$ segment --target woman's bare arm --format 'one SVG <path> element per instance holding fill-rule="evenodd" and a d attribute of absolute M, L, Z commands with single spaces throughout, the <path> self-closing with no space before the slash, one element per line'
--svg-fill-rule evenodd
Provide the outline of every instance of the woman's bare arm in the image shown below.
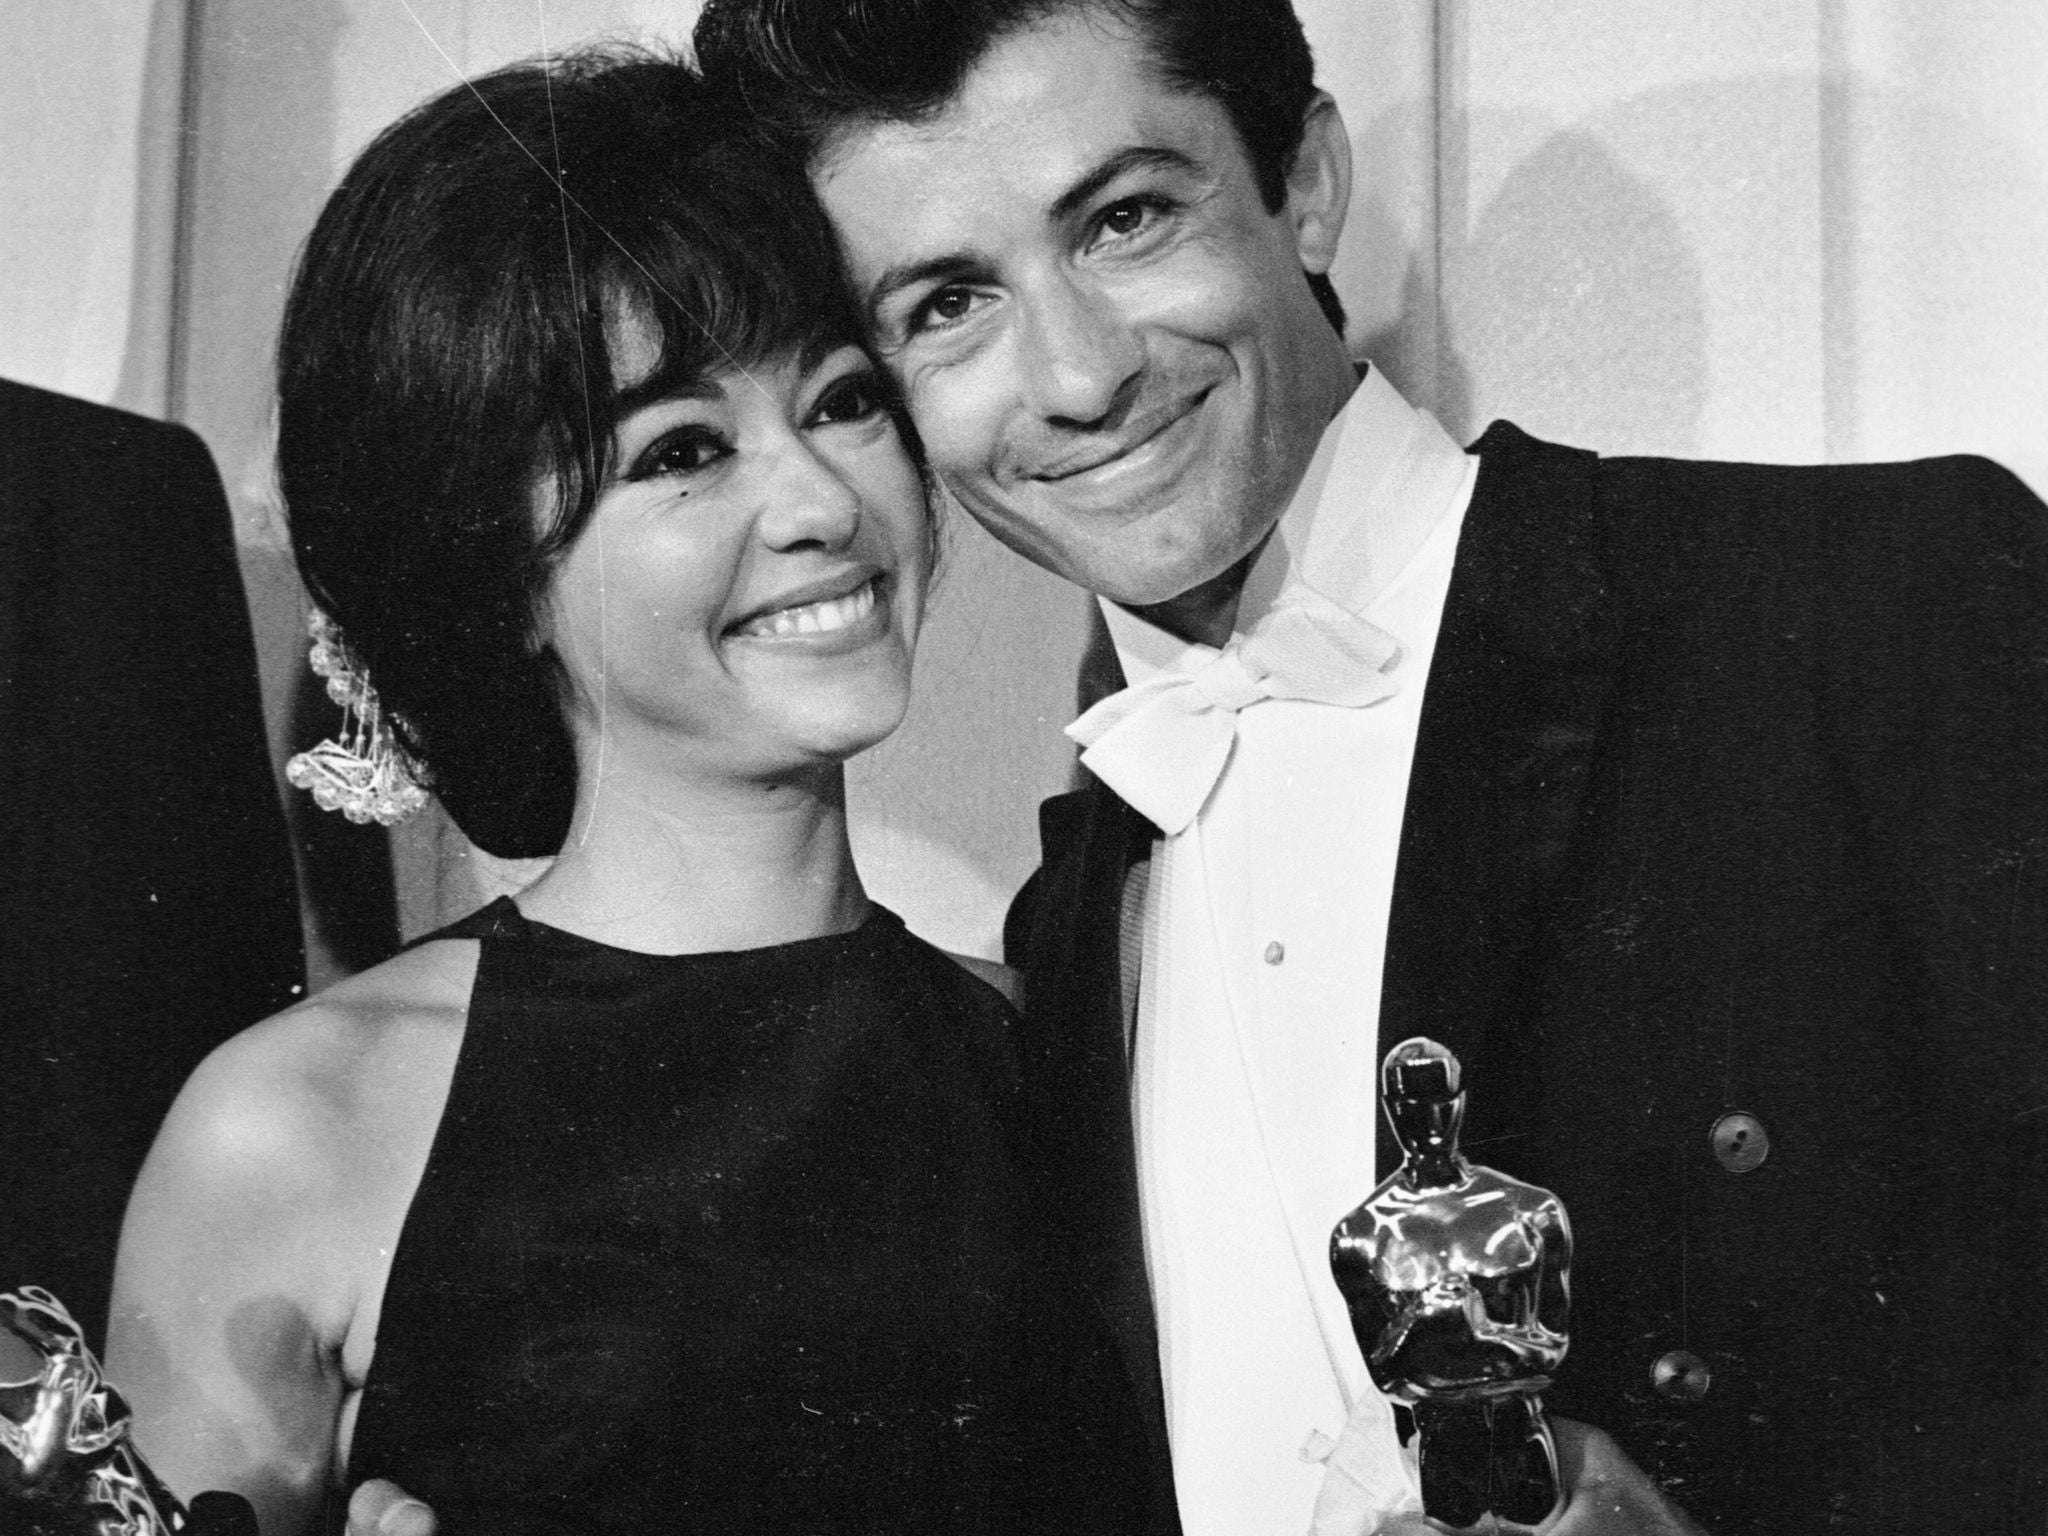
<path fill-rule="evenodd" d="M 350 1315 L 346 1281 L 325 1245 L 332 1190 L 348 1176 L 339 1159 L 334 1105 L 322 1102 L 312 1047 L 327 1020 L 297 1010 L 237 1037 L 207 1060 L 183 1090 L 155 1143 L 130 1202 L 116 1274 L 107 1372 L 134 1406 L 137 1446 L 182 1499 L 209 1488 L 228 1488 L 252 1500 L 265 1536 L 289 1536 L 314 1529 L 328 1479 L 343 1391 L 339 1349 Z"/>
<path fill-rule="evenodd" d="M 183 1089 L 147 1160 L 130 1202 L 117 1263 L 107 1368 L 134 1408 L 136 1445 L 181 1499 L 220 1487 L 249 1498 L 266 1536 L 318 1531 L 369 1356 L 391 1256 L 436 1127 L 459 1044 L 475 945 L 434 945 L 408 954 L 240 1035 L 209 1057 Z"/>

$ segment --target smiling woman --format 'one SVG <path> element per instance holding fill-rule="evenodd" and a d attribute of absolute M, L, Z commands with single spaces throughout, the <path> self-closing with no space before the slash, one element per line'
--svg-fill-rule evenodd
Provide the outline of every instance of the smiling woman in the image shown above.
<path fill-rule="evenodd" d="M 864 353 L 844 345 L 809 367 L 791 356 L 749 368 L 723 367 L 662 392 L 661 370 L 620 381 L 625 396 L 646 401 L 623 414 L 614 435 L 616 468 L 595 499 L 591 528 L 564 556 L 540 615 L 540 627 L 563 672 L 570 716 L 597 748 L 587 776 L 594 782 L 568 861 L 582 861 L 604 787 L 647 775 L 680 780 L 675 791 L 698 800 L 800 768 L 835 765 L 893 730 L 907 705 L 911 654 L 927 571 L 928 523 L 917 473 L 900 445 L 883 384 Z M 652 351 L 653 337 L 644 321 L 615 321 L 614 356 Z"/>
<path fill-rule="evenodd" d="M 338 189 L 305 248 L 280 347 L 280 466 L 301 572 L 336 628 L 327 648 L 374 685 L 391 743 L 479 844 L 499 854 L 558 854 L 542 881 L 229 1042 L 187 1084 L 132 1201 L 118 1272 L 109 1368 L 134 1400 L 137 1443 L 180 1495 L 229 1488 L 256 1504 L 266 1536 L 317 1530 L 352 1484 L 390 1478 L 435 1507 L 444 1531 L 1122 1531 L 1144 1487 L 1123 1371 L 1102 1320 L 1066 1289 L 1004 997 L 867 900 L 847 847 L 842 766 L 903 716 L 931 548 L 923 481 L 894 398 L 857 341 L 829 236 L 800 176 L 777 163 L 683 64 L 597 54 L 499 72 L 429 102 L 374 142 Z"/>

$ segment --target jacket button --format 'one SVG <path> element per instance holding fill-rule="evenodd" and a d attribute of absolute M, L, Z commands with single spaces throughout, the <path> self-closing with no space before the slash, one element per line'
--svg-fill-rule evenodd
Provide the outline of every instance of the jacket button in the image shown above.
<path fill-rule="evenodd" d="M 1685 1350 L 1672 1350 L 1658 1357 L 1651 1367 L 1652 1383 L 1655 1391 L 1667 1400 L 1688 1403 L 1697 1401 L 1707 1393 L 1711 1384 L 1711 1372 L 1700 1358 Z"/>
<path fill-rule="evenodd" d="M 1748 1113 L 1733 1112 L 1722 1116 L 1714 1123 L 1710 1133 L 1710 1142 L 1717 1161 L 1731 1174 L 1742 1174 L 1754 1170 L 1766 1160 L 1770 1151 L 1770 1136 L 1761 1121 Z"/>

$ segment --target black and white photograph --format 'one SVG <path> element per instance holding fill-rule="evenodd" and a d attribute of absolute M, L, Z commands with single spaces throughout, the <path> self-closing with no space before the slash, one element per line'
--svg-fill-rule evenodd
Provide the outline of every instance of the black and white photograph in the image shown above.
<path fill-rule="evenodd" d="M 0 0 L 0 1072 L 0 1536 L 1925 1536 L 2048 1536 L 2048 14 L 2025 0 L 1556 0 Z"/>

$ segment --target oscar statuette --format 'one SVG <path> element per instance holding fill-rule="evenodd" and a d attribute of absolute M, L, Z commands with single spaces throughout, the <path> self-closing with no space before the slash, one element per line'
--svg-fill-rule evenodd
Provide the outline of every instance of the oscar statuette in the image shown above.
<path fill-rule="evenodd" d="M 41 1363 L 34 1377 L 0 1384 L 0 1530 L 11 1536 L 255 1536 L 255 1521 L 247 1503 L 233 1494 L 202 1493 L 188 1512 L 159 1480 L 129 1442 L 127 1403 L 105 1380 L 77 1324 L 59 1300 L 39 1287 L 0 1294 L 0 1328 L 28 1347 Z"/>
<path fill-rule="evenodd" d="M 1563 1504 L 1555 1450 L 1540 1400 L 1568 1346 L 1570 1228 L 1557 1196 L 1466 1160 L 1458 1149 L 1465 1102 L 1457 1057 L 1436 1042 L 1416 1037 L 1390 1050 L 1381 1071 L 1383 1104 L 1404 1160 L 1331 1234 L 1331 1264 L 1371 1377 L 1383 1393 L 1412 1411 L 1425 1514 L 1457 1530 L 1535 1527 Z"/>

